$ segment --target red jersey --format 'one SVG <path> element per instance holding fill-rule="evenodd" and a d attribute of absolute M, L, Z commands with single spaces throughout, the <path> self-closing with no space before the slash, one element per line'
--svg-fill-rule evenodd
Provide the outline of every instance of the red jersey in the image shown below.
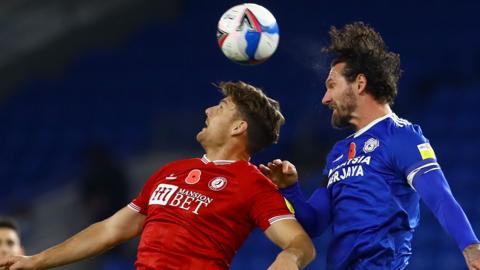
<path fill-rule="evenodd" d="M 257 224 L 264 231 L 274 222 L 285 219 L 295 219 L 287 207 L 284 199 L 271 181 L 267 178 L 253 165 L 245 161 L 210 161 L 205 157 L 178 161 L 165 165 L 149 179 L 136 199 L 129 204 L 130 208 L 147 216 L 145 222 L 138 249 L 136 265 L 136 270 L 213 270 L 228 269 L 234 255 Z"/>

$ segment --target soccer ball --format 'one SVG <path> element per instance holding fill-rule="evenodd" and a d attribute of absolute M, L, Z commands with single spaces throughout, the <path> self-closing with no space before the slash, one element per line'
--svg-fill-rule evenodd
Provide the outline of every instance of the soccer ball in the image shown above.
<path fill-rule="evenodd" d="M 226 57 L 235 62 L 243 64 L 256 64 L 261 63 L 268 59 L 275 51 L 279 42 L 279 29 L 274 16 L 265 8 L 259 5 L 250 3 L 248 4 L 243 4 L 232 7 L 223 14 L 218 23 L 217 34 L 217 41 L 222 51 Z"/>

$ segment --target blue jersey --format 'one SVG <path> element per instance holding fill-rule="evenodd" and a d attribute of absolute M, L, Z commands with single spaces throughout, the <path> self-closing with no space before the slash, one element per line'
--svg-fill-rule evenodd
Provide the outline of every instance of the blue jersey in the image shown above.
<path fill-rule="evenodd" d="M 434 152 L 418 125 L 414 125 L 392 113 L 376 120 L 354 134 L 337 143 L 328 155 L 324 174 L 328 180 L 327 186 L 332 205 L 333 235 L 328 254 L 328 269 L 405 269 L 411 254 L 411 243 L 413 232 L 419 221 L 419 198 L 414 189 L 412 183 L 416 173 L 423 168 L 437 164 Z"/>

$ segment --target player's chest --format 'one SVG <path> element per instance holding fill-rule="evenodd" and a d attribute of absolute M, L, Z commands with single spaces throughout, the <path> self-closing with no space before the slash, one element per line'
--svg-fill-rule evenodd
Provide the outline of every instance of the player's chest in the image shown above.
<path fill-rule="evenodd" d="M 331 151 L 326 167 L 328 174 L 328 187 L 341 183 L 351 185 L 364 182 L 370 177 L 374 175 L 385 166 L 384 158 L 385 154 L 383 148 L 382 142 L 377 138 L 373 136 L 363 136 L 352 140 L 347 140 L 340 143 Z"/>
<path fill-rule="evenodd" d="M 235 203 L 240 201 L 242 195 L 241 188 L 236 175 L 224 170 L 213 170 L 198 168 L 183 169 L 168 171 L 157 178 L 155 183 L 150 191 L 148 205 L 149 213 L 167 212 L 179 215 L 200 215 L 204 216 L 221 213 L 223 211 L 227 211 L 228 206 L 235 207 Z"/>

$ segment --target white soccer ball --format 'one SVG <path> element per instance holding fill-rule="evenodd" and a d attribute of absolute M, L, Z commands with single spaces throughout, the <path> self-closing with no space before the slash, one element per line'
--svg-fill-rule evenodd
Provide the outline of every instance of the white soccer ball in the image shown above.
<path fill-rule="evenodd" d="M 223 53 L 232 61 L 243 64 L 256 64 L 261 63 L 268 59 L 274 53 L 278 46 L 279 40 L 279 29 L 275 17 L 265 8 L 259 5 L 249 3 L 235 6 L 226 11 L 219 20 L 217 31 L 217 41 Z"/>

